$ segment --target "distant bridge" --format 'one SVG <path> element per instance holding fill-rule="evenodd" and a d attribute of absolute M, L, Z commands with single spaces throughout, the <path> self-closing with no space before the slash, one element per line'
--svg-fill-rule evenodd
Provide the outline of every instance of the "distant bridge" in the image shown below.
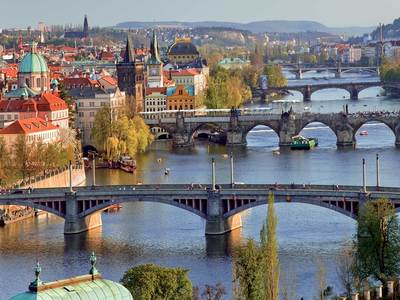
<path fill-rule="evenodd" d="M 182 147 L 193 145 L 193 137 L 197 131 L 212 127 L 218 129 L 222 134 L 226 135 L 226 144 L 230 146 L 239 145 L 245 145 L 247 135 L 256 125 L 264 125 L 269 127 L 279 136 L 279 146 L 289 146 L 293 137 L 299 134 L 301 130 L 311 123 L 316 122 L 322 123 L 330 128 L 336 136 L 338 146 L 354 146 L 356 142 L 355 136 L 359 128 L 366 123 L 374 121 L 386 124 L 394 132 L 396 145 L 400 147 L 400 112 L 369 112 L 352 114 L 343 112 L 335 113 L 296 113 L 291 110 L 280 114 L 261 109 L 237 109 L 233 110 L 214 110 L 168 111 L 149 113 L 142 113 L 146 123 L 151 127 L 158 127 L 164 129 L 172 138 L 175 146 Z"/>
<path fill-rule="evenodd" d="M 389 199 L 398 211 L 400 207 L 400 188 L 355 186 L 276 184 L 235 184 L 215 186 L 215 173 L 212 185 L 205 184 L 143 185 L 101 186 L 70 188 L 60 188 L 36 189 L 30 192 L 26 189 L 21 193 L 0 194 L 0 205 L 22 205 L 45 211 L 65 219 L 64 234 L 73 234 L 85 231 L 102 225 L 100 212 L 115 204 L 127 202 L 152 202 L 170 205 L 190 212 L 206 220 L 205 233 L 210 235 L 222 234 L 242 226 L 240 213 L 246 210 L 257 206 L 266 204 L 269 193 L 273 193 L 276 202 L 305 203 L 320 206 L 336 211 L 352 218 L 356 218 L 361 206 L 368 201 L 373 201 L 383 198 Z"/>
<path fill-rule="evenodd" d="M 304 101 L 310 101 L 312 93 L 320 90 L 333 88 L 342 89 L 348 91 L 352 100 L 358 100 L 359 96 L 359 93 L 365 89 L 372 87 L 381 87 L 383 86 L 379 78 L 375 78 L 371 79 L 369 78 L 367 79 L 363 79 L 351 81 L 340 81 L 330 82 L 329 80 L 325 82 L 321 81 L 313 82 L 305 82 L 297 81 L 295 82 L 289 81 L 287 86 L 277 87 L 272 87 L 268 88 L 268 92 L 280 91 L 284 90 L 289 91 L 298 91 L 302 93 Z"/>
<path fill-rule="evenodd" d="M 297 64 L 287 64 L 283 66 L 285 70 L 292 73 L 296 75 L 296 79 L 303 79 L 303 74 L 311 71 L 322 72 L 327 71 L 331 72 L 335 74 L 335 78 L 341 78 L 341 75 L 345 73 L 366 73 L 374 75 L 380 75 L 380 70 L 378 66 L 372 67 L 352 67 L 350 66 L 344 67 L 339 64 L 336 66 L 305 66 Z"/>

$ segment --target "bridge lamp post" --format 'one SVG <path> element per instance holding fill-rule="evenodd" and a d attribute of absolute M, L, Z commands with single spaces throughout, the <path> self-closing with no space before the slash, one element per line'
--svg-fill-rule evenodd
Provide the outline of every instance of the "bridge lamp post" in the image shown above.
<path fill-rule="evenodd" d="M 95 175 L 96 160 L 95 162 L 96 153 L 93 151 L 89 151 L 88 153 L 92 155 L 92 178 L 93 176 L 92 186 L 95 186 L 96 184 L 95 178 L 96 174 Z"/>
<path fill-rule="evenodd" d="M 364 158 L 362 159 L 363 171 L 363 192 L 365 193 L 367 192 L 366 181 L 366 162 Z"/>
<path fill-rule="evenodd" d="M 380 186 L 380 165 L 379 154 L 376 154 L 376 187 L 379 188 Z"/>
<path fill-rule="evenodd" d="M 69 164 L 69 189 L 71 193 L 73 192 L 72 177 L 72 163 L 70 159 Z"/>
<path fill-rule="evenodd" d="M 215 191 L 216 189 L 216 181 L 215 166 L 215 160 L 216 159 L 212 158 L 212 191 Z"/>
<path fill-rule="evenodd" d="M 231 175 L 230 173 L 231 177 L 231 186 L 233 189 L 234 185 L 234 161 L 232 151 L 230 154 L 230 169 Z"/>

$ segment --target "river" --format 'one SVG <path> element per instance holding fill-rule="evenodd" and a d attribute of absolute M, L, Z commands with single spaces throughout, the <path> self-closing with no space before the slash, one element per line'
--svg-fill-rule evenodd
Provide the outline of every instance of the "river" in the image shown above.
<path fill-rule="evenodd" d="M 259 232 L 266 215 L 266 206 L 250 209 L 243 214 L 243 228 L 221 237 L 204 237 L 205 222 L 191 213 L 165 205 L 153 203 L 125 203 L 119 213 L 103 213 L 103 227 L 89 232 L 72 236 L 63 236 L 63 220 L 53 216 L 43 216 L 0 228 L 0 298 L 5 299 L 19 292 L 25 291 L 34 278 L 33 267 L 38 259 L 43 267 L 42 280 L 47 281 L 69 277 L 86 273 L 90 269 L 88 258 L 91 251 L 95 251 L 98 259 L 98 268 L 106 278 L 118 281 L 129 267 L 145 263 L 154 263 L 166 266 L 179 266 L 190 270 L 190 277 L 195 285 L 223 283 L 229 293 L 226 299 L 230 299 L 231 281 L 231 248 L 247 238 L 259 239 Z M 272 150 L 278 148 L 278 137 L 267 127 L 256 127 L 247 136 L 248 147 L 234 148 L 236 182 L 263 183 L 285 182 L 333 184 L 361 184 L 361 159 L 367 158 L 368 184 L 375 185 L 375 156 L 378 152 L 381 157 L 381 180 L 383 185 L 399 187 L 400 151 L 394 145 L 394 134 L 385 125 L 372 123 L 360 128 L 369 132 L 368 136 L 357 135 L 357 147 L 353 149 L 336 149 L 336 137 L 327 127 L 320 124 L 311 124 L 303 131 L 303 135 L 319 137 L 320 146 L 312 151 L 281 151 L 281 155 L 273 155 Z M 316 271 L 321 264 L 326 270 L 327 283 L 333 286 L 336 293 L 342 292 L 336 271 L 336 260 L 341 248 L 351 239 L 355 232 L 356 221 L 330 210 L 306 204 L 277 203 L 279 253 L 282 279 L 280 285 L 285 286 L 283 278 L 290 277 L 290 288 L 296 287 L 298 298 L 311 299 L 316 295 L 317 281 Z M 225 157 L 230 150 L 225 147 L 198 141 L 193 149 L 173 151 L 168 142 L 160 141 L 153 145 L 151 150 L 137 157 L 138 168 L 134 175 L 114 170 L 97 170 L 96 184 L 163 183 L 183 183 L 210 182 L 210 160 L 214 156 L 217 166 L 217 183 L 229 182 L 229 162 Z M 351 110 L 399 110 L 400 99 L 389 99 L 375 96 L 382 92 L 377 88 L 370 88 L 360 94 L 360 101 L 349 101 L 347 92 L 339 90 L 327 90 L 314 93 L 310 103 L 273 104 L 275 109 L 282 109 L 281 105 L 293 105 L 296 110 L 327 111 L 338 112 L 346 102 Z M 266 103 L 255 102 L 249 106 L 272 106 Z M 165 176 L 163 171 L 166 166 L 171 169 L 170 175 Z M 293 94 L 289 99 L 301 99 L 300 94 Z M 91 183 L 90 172 L 87 181 Z"/>

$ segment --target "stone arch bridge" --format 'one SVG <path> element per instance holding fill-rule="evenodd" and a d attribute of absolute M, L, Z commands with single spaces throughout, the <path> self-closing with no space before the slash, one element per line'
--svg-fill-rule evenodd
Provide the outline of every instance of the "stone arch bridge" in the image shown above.
<path fill-rule="evenodd" d="M 396 209 L 400 209 L 400 188 L 320 185 L 278 185 L 260 184 L 220 185 L 217 189 L 213 189 L 211 185 L 199 185 L 179 184 L 175 185 L 154 185 L 78 187 L 73 190 L 66 188 L 36 189 L 32 191 L 20 190 L 0 195 L 0 205 L 20 205 L 42 210 L 65 219 L 64 234 L 71 234 L 79 233 L 102 225 L 100 212 L 115 204 L 127 202 L 153 202 L 171 205 L 190 212 L 205 219 L 205 233 L 212 235 L 223 234 L 242 226 L 240 213 L 246 210 L 267 203 L 268 194 L 273 193 L 276 202 L 305 203 L 324 207 L 338 212 L 353 218 L 357 217 L 359 209 L 365 202 L 383 198 L 390 199 Z"/>
<path fill-rule="evenodd" d="M 400 112 L 366 112 L 351 114 L 342 112 L 336 113 L 296 113 L 291 110 L 280 114 L 272 113 L 268 111 L 242 109 L 236 110 L 230 110 L 191 111 L 188 113 L 184 111 L 161 112 L 144 115 L 146 124 L 152 127 L 161 127 L 171 135 L 175 146 L 182 147 L 193 145 L 193 137 L 195 132 L 209 126 L 216 128 L 221 132 L 226 135 L 226 144 L 230 146 L 237 145 L 245 145 L 248 132 L 258 125 L 264 125 L 269 127 L 279 136 L 279 146 L 289 146 L 291 142 L 292 137 L 299 134 L 302 129 L 312 122 L 319 122 L 325 124 L 336 134 L 338 146 L 354 146 L 356 142 L 356 134 L 358 129 L 364 124 L 370 122 L 378 122 L 386 124 L 393 132 L 395 136 L 395 144 L 400 147 Z"/>
<path fill-rule="evenodd" d="M 300 92 L 303 96 L 303 101 L 311 101 L 311 95 L 315 92 L 320 90 L 327 89 L 335 88 L 342 89 L 348 91 L 352 100 L 358 100 L 359 96 L 359 93 L 365 89 L 372 87 L 382 87 L 382 83 L 379 81 L 368 81 L 364 82 L 353 83 L 349 82 L 324 83 L 302 84 L 290 84 L 284 87 L 268 88 L 268 92 L 280 91 L 284 90 L 289 91 L 296 91 Z"/>

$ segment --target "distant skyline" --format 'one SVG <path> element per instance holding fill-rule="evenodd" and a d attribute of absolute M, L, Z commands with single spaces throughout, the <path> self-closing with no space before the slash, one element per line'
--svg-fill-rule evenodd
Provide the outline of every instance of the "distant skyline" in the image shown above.
<path fill-rule="evenodd" d="M 330 27 L 365 26 L 376 26 L 379 22 L 390 23 L 396 18 L 400 17 L 400 0 L 337 0 L 333 1 L 321 0 L 249 0 L 245 1 L 229 0 L 204 0 L 200 1 L 186 0 L 151 0 L 145 1 L 123 0 L 104 1 L 94 0 L 71 0 L 67 1 L 41 0 L 36 1 L 26 0 L 1 0 L 2 8 L 0 12 L 0 28 L 18 27 L 25 28 L 29 25 L 36 28 L 39 21 L 49 25 L 82 24 L 84 14 L 88 15 L 90 26 L 112 26 L 118 23 L 128 21 L 228 21 L 245 23 L 254 21 L 271 20 L 307 20 L 319 22 Z"/>

